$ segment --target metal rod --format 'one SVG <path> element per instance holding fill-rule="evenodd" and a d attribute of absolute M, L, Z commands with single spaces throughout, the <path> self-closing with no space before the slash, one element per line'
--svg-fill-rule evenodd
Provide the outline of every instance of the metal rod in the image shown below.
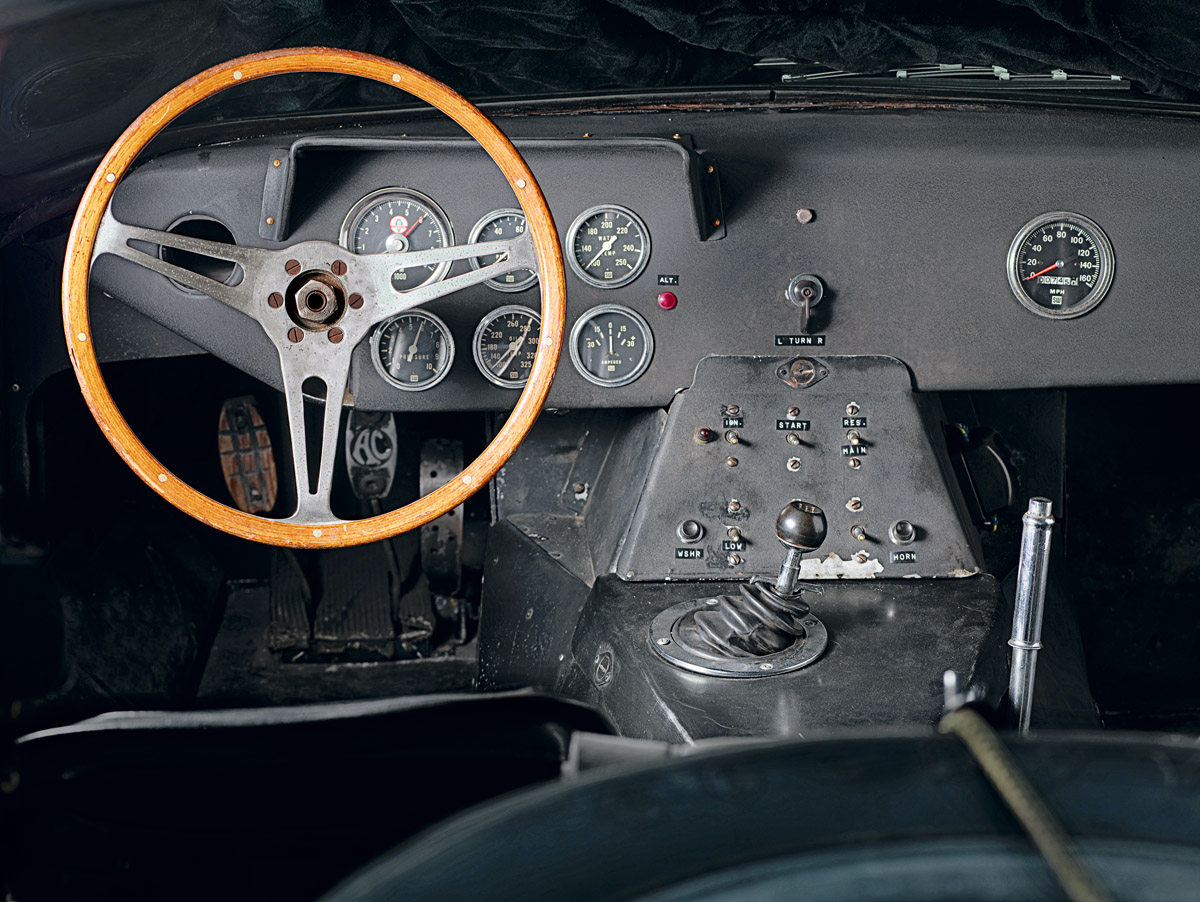
<path fill-rule="evenodd" d="M 775 589 L 778 594 L 784 597 L 790 597 L 796 594 L 801 571 L 802 559 L 804 551 L 796 548 L 788 548 L 785 557 L 775 584 Z"/>
<path fill-rule="evenodd" d="M 1051 535 L 1054 519 L 1051 515 L 1052 502 L 1045 498 L 1033 497 L 1022 519 L 1024 525 L 1020 550 L 1012 633 L 1008 644 L 1013 648 L 1009 687 L 1009 710 L 1021 734 L 1029 733 L 1038 652 L 1040 648 Z"/>

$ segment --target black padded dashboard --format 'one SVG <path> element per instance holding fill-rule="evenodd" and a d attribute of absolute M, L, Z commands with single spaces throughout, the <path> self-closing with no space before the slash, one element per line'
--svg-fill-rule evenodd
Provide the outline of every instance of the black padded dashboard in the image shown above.
<path fill-rule="evenodd" d="M 1200 381 L 1200 323 L 1189 314 L 1200 270 L 1194 214 L 1199 198 L 1200 124 L 1186 118 L 1080 111 L 981 107 L 972 109 L 679 111 L 579 116 L 506 116 L 498 122 L 528 157 L 562 232 L 580 211 L 595 204 L 619 203 L 638 212 L 652 234 L 651 262 L 639 278 L 625 287 L 602 291 L 567 271 L 568 326 L 595 304 L 618 303 L 642 313 L 654 332 L 654 361 L 635 383 L 614 389 L 591 385 L 576 372 L 565 349 L 548 407 L 665 407 L 677 391 L 690 385 L 698 361 L 710 354 L 780 356 L 775 336 L 799 333 L 798 312 L 783 295 L 790 278 L 801 272 L 817 273 L 828 289 L 810 331 L 825 337 L 820 354 L 895 356 L 909 367 L 919 391 Z M 513 204 L 512 193 L 485 154 L 438 121 L 357 127 L 349 121 L 322 134 L 279 134 L 163 155 L 139 167 L 118 190 L 113 208 L 121 220 L 161 228 L 188 213 L 204 213 L 225 222 L 240 243 L 281 246 L 262 235 L 264 210 L 272 209 L 271 161 L 291 152 L 297 138 L 315 146 L 295 157 L 282 242 L 336 237 L 347 210 L 365 193 L 388 186 L 415 187 L 445 209 L 460 243 L 479 215 Z M 1025 221 L 1051 210 L 1071 210 L 1095 220 L 1112 240 L 1116 275 L 1104 303 L 1078 320 L 1052 321 L 1030 314 L 1012 295 L 1004 273 L 1008 244 Z M 517 393 L 490 385 L 476 370 L 469 351 L 474 326 L 487 311 L 508 303 L 538 304 L 537 289 L 507 296 L 478 285 L 429 305 L 453 330 L 459 352 L 448 379 L 426 392 L 397 392 L 376 375 L 360 346 L 351 383 L 357 404 L 408 410 L 497 409 L 512 405 Z M 278 384 L 272 348 L 237 315 L 206 298 L 184 294 L 153 273 L 110 259 L 95 266 L 95 287 L 137 306 L 157 303 L 160 319 L 170 323 L 170 304 L 203 304 L 209 312 L 204 333 L 186 337 L 272 384 Z M 100 317 L 96 345 L 110 360 L 144 353 L 130 336 L 107 337 Z M 678 276 L 676 309 L 658 308 L 659 275 Z M 720 202 L 702 180 L 710 164 L 719 183 Z M 796 220 L 800 207 L 815 211 L 812 223 Z M 707 231 L 702 213 L 721 221 Z"/>

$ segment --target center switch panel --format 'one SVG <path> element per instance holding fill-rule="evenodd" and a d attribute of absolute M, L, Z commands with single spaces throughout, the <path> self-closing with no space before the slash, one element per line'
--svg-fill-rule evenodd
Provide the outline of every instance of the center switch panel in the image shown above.
<path fill-rule="evenodd" d="M 889 357 L 798 357 L 780 358 L 710 356 L 699 362 L 693 385 L 676 397 L 618 563 L 617 575 L 628 580 L 722 579 L 775 576 L 781 555 L 774 532 L 778 513 L 792 498 L 804 498 L 823 508 L 829 526 L 821 557 L 803 562 L 802 578 L 964 577 L 980 572 L 978 539 L 968 523 L 941 437 L 942 410 L 936 396 L 914 393 L 906 366 Z"/>

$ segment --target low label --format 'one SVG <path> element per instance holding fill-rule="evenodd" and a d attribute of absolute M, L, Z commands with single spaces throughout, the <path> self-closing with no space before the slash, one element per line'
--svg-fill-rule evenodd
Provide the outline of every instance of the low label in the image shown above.
<path fill-rule="evenodd" d="M 865 428 L 867 425 L 867 419 L 864 417 L 842 417 L 842 428 Z"/>
<path fill-rule="evenodd" d="M 675 559 L 703 559 L 704 555 L 703 549 L 699 548 L 677 547 L 675 550 Z"/>
<path fill-rule="evenodd" d="M 916 551 L 892 551 L 890 557 L 892 563 L 916 563 L 918 559 Z"/>
<path fill-rule="evenodd" d="M 823 335 L 775 335 L 774 343 L 776 347 L 820 346 L 824 346 L 827 338 Z"/>
<path fill-rule="evenodd" d="M 722 545 L 722 550 L 726 552 L 740 552 L 745 550 L 745 542 L 741 541 L 723 540 Z"/>
<path fill-rule="evenodd" d="M 802 420 L 778 419 L 776 422 L 776 429 L 780 431 L 794 431 L 801 432 L 810 430 L 810 421 Z"/>
<path fill-rule="evenodd" d="M 723 428 L 744 428 L 743 417 L 731 417 L 727 416 L 723 418 Z"/>
<path fill-rule="evenodd" d="M 679 275 L 675 274 L 659 274 L 657 277 L 657 284 L 661 286 L 679 286 Z"/>
<path fill-rule="evenodd" d="M 868 452 L 868 446 L 859 444 L 861 445 L 845 445 L 841 447 L 841 455 L 845 457 L 853 457 L 866 456 Z"/>

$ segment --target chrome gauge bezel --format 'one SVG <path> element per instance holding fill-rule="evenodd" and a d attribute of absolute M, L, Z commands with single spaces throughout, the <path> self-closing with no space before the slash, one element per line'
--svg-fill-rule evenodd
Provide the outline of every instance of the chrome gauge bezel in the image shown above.
<path fill-rule="evenodd" d="M 503 208 L 492 211 L 478 220 L 473 227 L 468 238 L 468 244 L 477 243 L 484 228 L 499 218 L 512 215 L 520 216 L 522 220 L 527 220 L 523 211 L 516 208 Z M 530 277 L 519 282 L 507 283 L 501 283 L 493 279 L 483 282 L 486 286 L 500 292 L 511 293 L 523 291 L 538 283 L 538 274 L 530 269 Z M 477 270 L 481 268 L 478 258 L 469 258 L 471 268 Z"/>
<path fill-rule="evenodd" d="M 387 318 L 376 325 L 370 337 L 370 356 L 376 371 L 388 384 L 402 391 L 417 392 L 429 390 L 442 382 L 448 375 L 453 366 L 456 354 L 456 348 L 452 333 L 444 320 L 434 314 L 419 308 L 412 308 Z M 441 331 L 447 352 L 446 363 L 440 372 L 430 381 L 417 385 L 401 382 L 387 372 L 380 359 L 380 343 L 383 333 L 390 324 L 398 319 L 411 316 L 424 317 Z"/>
<path fill-rule="evenodd" d="M 616 304 L 603 304 L 591 308 L 583 313 L 576 321 L 571 331 L 569 352 L 573 364 L 579 374 L 588 382 L 606 388 L 616 388 L 630 384 L 642 376 L 652 362 L 654 351 L 654 337 L 650 326 L 646 319 L 631 308 Z M 644 354 L 635 370 L 617 380 L 605 380 L 592 374 L 584 365 L 578 349 L 578 341 L 582 331 L 596 316 L 614 312 L 629 316 L 642 330 Z"/>
<path fill-rule="evenodd" d="M 352 252 L 351 238 L 361 217 L 384 198 L 395 197 L 409 198 L 427 206 L 434 215 L 442 229 L 447 247 L 455 245 L 453 225 L 445 211 L 429 196 L 412 188 L 402 187 L 389 187 L 376 190 L 366 195 L 353 205 L 346 215 L 339 231 L 339 245 Z M 437 265 L 429 277 L 420 283 L 397 293 L 401 294 L 443 280 L 452 265 L 452 261 L 445 261 Z"/>
<path fill-rule="evenodd" d="M 1015 297 L 1030 312 L 1047 319 L 1062 320 L 1079 317 L 1091 311 L 1103 300 L 1112 284 L 1115 268 L 1115 255 L 1109 238 L 1100 226 L 1090 218 L 1068 211 L 1057 211 L 1039 215 L 1025 224 L 1018 232 L 1010 245 L 1006 261 L 1008 282 Z M 1080 302 L 1064 310 L 1057 311 L 1038 304 L 1025 290 L 1018 272 L 1019 252 L 1022 246 L 1034 231 L 1054 222 L 1064 222 L 1074 225 L 1088 233 L 1095 244 L 1099 255 L 1100 269 L 1096 284 Z"/>
<path fill-rule="evenodd" d="M 587 284 L 603 289 L 615 289 L 629 284 L 639 277 L 649 264 L 652 248 L 652 242 L 649 230 L 642 218 L 629 208 L 616 204 L 601 204 L 586 209 L 577 216 L 566 233 L 566 258 L 571 268 L 577 276 Z M 613 281 L 599 280 L 587 273 L 575 255 L 575 240 L 579 230 L 588 219 L 597 214 L 607 211 L 616 211 L 629 217 L 641 231 L 644 247 L 638 263 L 627 275 Z"/>
<path fill-rule="evenodd" d="M 502 388 L 513 389 L 523 388 L 528 383 L 528 378 L 518 381 L 507 380 L 495 375 L 485 364 L 480 345 L 484 330 L 500 317 L 512 314 L 529 315 L 537 324 L 540 341 L 541 316 L 539 312 L 532 308 L 517 304 L 512 304 L 493 309 L 482 318 L 476 328 L 472 342 L 473 358 L 480 373 L 489 381 Z"/>

